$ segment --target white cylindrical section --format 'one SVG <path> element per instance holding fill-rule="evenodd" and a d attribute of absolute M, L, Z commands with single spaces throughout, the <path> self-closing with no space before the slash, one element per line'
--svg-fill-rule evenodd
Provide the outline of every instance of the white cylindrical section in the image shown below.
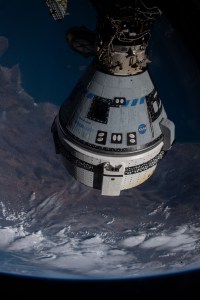
<path fill-rule="evenodd" d="M 76 157 L 80 159 L 82 159 L 84 154 L 85 159 L 88 158 L 85 162 L 91 163 L 91 157 L 93 163 L 91 164 L 97 165 L 100 163 L 110 162 L 112 164 L 118 164 L 122 161 L 126 163 L 126 167 L 129 167 L 138 165 L 146 162 L 150 160 L 158 154 L 159 154 L 163 145 L 163 142 L 161 142 L 155 147 L 151 149 L 144 151 L 141 153 L 136 154 L 132 155 L 124 155 L 117 156 L 105 155 L 89 151 L 78 146 L 71 142 L 66 139 L 61 140 L 76 151 Z"/>
<path fill-rule="evenodd" d="M 80 147 L 64 138 L 63 138 L 61 143 L 66 144 L 67 149 L 70 149 L 74 156 L 79 159 L 94 166 L 102 165 L 103 164 L 108 163 L 115 168 L 123 164 L 124 169 L 129 168 L 143 164 L 148 162 L 159 154 L 163 146 L 163 141 L 155 147 L 144 152 L 128 156 L 116 156 L 118 157 L 113 156 L 100 154 L 93 152 L 87 150 Z M 146 170 L 136 173 L 132 174 L 123 174 L 123 178 L 120 182 L 120 191 L 134 187 L 141 184 L 149 178 L 153 173 L 156 167 L 156 163 L 155 165 L 151 167 Z M 88 183 L 88 178 L 92 176 L 91 171 L 84 170 L 84 176 L 79 176 L 80 168 L 77 167 L 74 177 L 86 185 L 92 187 L 92 182 Z M 113 195 L 111 186 L 110 191 L 108 195 Z M 114 178 L 117 174 L 113 173 L 113 176 L 109 175 Z M 114 179 L 113 182 L 113 190 L 114 188 Z M 103 178 L 103 173 L 101 178 Z"/>

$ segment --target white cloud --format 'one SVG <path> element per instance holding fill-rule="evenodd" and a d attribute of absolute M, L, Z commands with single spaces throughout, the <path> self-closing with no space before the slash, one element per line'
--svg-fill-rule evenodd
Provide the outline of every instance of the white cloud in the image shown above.
<path fill-rule="evenodd" d="M 174 252 L 179 251 L 183 251 L 194 250 L 196 244 L 199 239 L 199 235 L 197 230 L 193 228 L 191 228 L 187 226 L 181 226 L 177 228 L 177 230 L 171 233 L 163 232 L 163 234 L 152 237 L 146 240 L 140 247 L 145 249 L 149 249 L 154 248 L 157 250 L 165 250 L 163 249 L 169 250 Z"/>
<path fill-rule="evenodd" d="M 41 243 L 44 239 L 44 238 L 41 231 L 38 231 L 38 232 L 30 234 L 25 235 L 27 236 L 21 237 L 19 238 L 14 241 L 14 243 L 8 247 L 8 250 L 12 250 L 17 251 L 21 250 L 25 252 L 28 252 L 40 247 L 41 245 L 42 247 Z"/>
<path fill-rule="evenodd" d="M 141 234 L 141 235 L 132 236 L 127 238 L 124 240 L 123 239 L 122 245 L 126 247 L 134 247 L 140 244 L 144 241 L 146 236 L 145 234 Z"/>
<path fill-rule="evenodd" d="M 9 228 L 1 228 L 0 231 L 0 247 L 1 249 L 7 247 L 8 247 L 8 246 L 15 238 L 16 233 L 13 229 Z"/>

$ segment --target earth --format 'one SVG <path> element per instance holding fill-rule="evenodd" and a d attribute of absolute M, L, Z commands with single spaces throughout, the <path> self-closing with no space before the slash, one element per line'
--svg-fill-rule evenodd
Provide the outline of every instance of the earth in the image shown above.
<path fill-rule="evenodd" d="M 77 182 L 69 175 L 56 154 L 50 129 L 53 120 L 59 109 L 58 105 L 48 102 L 39 102 L 29 94 L 23 86 L 19 64 L 10 67 L 1 65 L 0 70 L 0 272 L 7 274 L 22 275 L 40 278 L 81 279 L 122 279 L 151 277 L 157 275 L 173 274 L 200 269 L 200 144 L 198 124 L 199 112 L 198 107 L 200 74 L 191 58 L 185 60 L 184 74 L 180 63 L 187 51 L 183 49 L 181 56 L 176 55 L 183 46 L 173 42 L 178 40 L 173 28 L 161 18 L 160 25 L 155 31 L 155 38 L 152 42 L 150 52 L 153 58 L 150 68 L 162 96 L 164 105 L 169 116 L 176 124 L 176 141 L 162 161 L 160 161 L 155 172 L 150 179 L 140 186 L 123 192 L 120 197 L 111 197 L 101 196 L 99 191 L 87 187 Z M 0 36 L 0 55 L 4 56 L 10 44 L 6 36 Z M 162 50 L 158 54 L 158 42 Z M 165 51 L 167 42 L 171 45 Z M 190 105 L 187 101 L 190 94 Z M 174 75 L 170 82 L 170 74 Z M 165 63 L 163 70 L 163 56 Z"/>

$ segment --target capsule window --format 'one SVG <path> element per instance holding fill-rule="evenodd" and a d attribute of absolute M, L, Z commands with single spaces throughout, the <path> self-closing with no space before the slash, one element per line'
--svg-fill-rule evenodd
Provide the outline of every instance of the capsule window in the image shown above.
<path fill-rule="evenodd" d="M 112 133 L 111 138 L 111 143 L 121 144 L 122 142 L 122 133 Z"/>
<path fill-rule="evenodd" d="M 162 104 L 157 92 L 156 92 L 155 88 L 150 94 L 146 96 L 146 100 L 149 114 L 150 114 L 152 122 L 156 120 L 160 115 L 162 110 Z"/>
<path fill-rule="evenodd" d="M 98 131 L 96 137 L 95 143 L 105 145 L 106 144 L 107 132 L 103 131 Z"/>
<path fill-rule="evenodd" d="M 125 105 L 126 103 L 126 98 L 124 97 L 115 97 L 112 101 L 111 106 L 114 107 L 118 107 L 122 105 Z"/>
<path fill-rule="evenodd" d="M 137 143 L 137 139 L 136 132 L 128 132 L 127 135 L 127 145 L 129 146 L 138 144 Z"/>
<path fill-rule="evenodd" d="M 110 104 L 111 100 L 103 98 L 96 96 L 95 96 L 92 102 L 89 110 L 87 116 L 87 118 L 97 122 L 107 124 L 108 120 Z"/>

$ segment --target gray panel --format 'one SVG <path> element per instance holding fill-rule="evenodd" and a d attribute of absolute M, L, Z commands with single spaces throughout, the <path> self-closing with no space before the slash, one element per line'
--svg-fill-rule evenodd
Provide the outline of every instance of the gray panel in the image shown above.
<path fill-rule="evenodd" d="M 102 190 L 102 195 L 117 196 L 121 195 L 120 194 L 121 189 L 121 185 L 123 181 L 123 179 L 125 167 L 124 165 L 114 166 L 110 165 L 110 163 L 104 163 L 103 171 Z"/>
<path fill-rule="evenodd" d="M 112 196 L 118 196 L 120 195 L 122 180 L 123 182 L 123 176 L 121 177 L 117 177 L 103 176 L 102 186 L 102 190 L 101 194 L 103 195 Z"/>
<path fill-rule="evenodd" d="M 173 122 L 168 119 L 162 119 L 162 122 L 161 120 L 160 125 L 164 138 L 163 142 L 164 142 L 163 150 L 166 151 L 170 149 L 175 137 L 175 126 Z"/>
<path fill-rule="evenodd" d="M 76 179 L 80 182 L 90 187 L 93 187 L 94 175 L 94 173 L 79 167 L 76 167 L 76 174 L 75 179 Z"/>

